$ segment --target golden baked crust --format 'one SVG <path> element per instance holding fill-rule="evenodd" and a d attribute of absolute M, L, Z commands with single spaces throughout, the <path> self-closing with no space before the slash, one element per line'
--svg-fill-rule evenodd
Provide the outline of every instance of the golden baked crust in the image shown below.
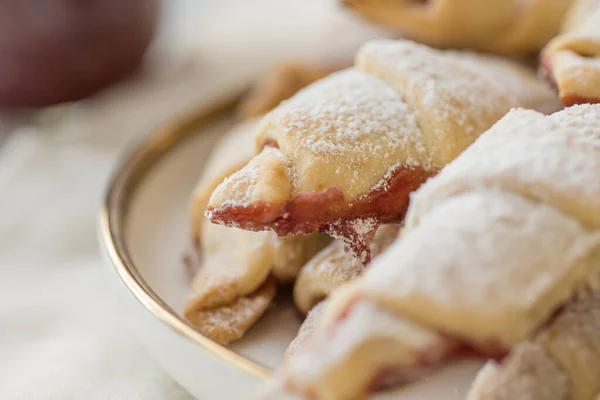
<path fill-rule="evenodd" d="M 555 38 L 545 47 L 541 56 L 541 71 L 558 91 L 562 101 L 566 106 L 585 103 L 600 103 L 600 3 L 592 0 L 579 0 L 574 6 L 565 22 L 563 32 Z"/>
<path fill-rule="evenodd" d="M 318 234 L 281 238 L 272 232 L 250 232 L 212 224 L 203 216 L 211 194 L 218 184 L 244 166 L 254 155 L 254 138 L 259 126 L 258 115 L 269 110 L 306 85 L 326 74 L 334 68 L 289 63 L 275 66 L 243 101 L 240 111 L 248 118 L 233 128 L 214 148 L 192 197 L 190 209 L 192 245 L 192 254 L 186 259 L 200 263 L 201 267 L 193 279 L 190 296 L 183 311 L 186 318 L 206 336 L 223 344 L 239 339 L 266 311 L 276 292 L 276 282 L 287 284 L 293 281 L 302 265 L 329 242 L 330 238 Z"/>
<path fill-rule="evenodd" d="M 288 360 L 296 355 L 304 352 L 312 340 L 318 323 L 322 316 L 325 301 L 321 301 L 313 306 L 308 312 L 306 317 L 301 326 L 298 333 L 286 350 L 284 357 L 284 364 Z"/>
<path fill-rule="evenodd" d="M 268 279 L 272 275 L 278 282 L 287 283 L 293 281 L 302 265 L 329 242 L 330 238 L 319 234 L 281 238 L 272 232 L 253 232 L 212 224 L 203 215 L 211 192 L 220 181 L 241 167 L 251 158 L 253 141 L 258 121 L 249 120 L 233 128 L 216 146 L 193 195 L 190 210 L 192 235 L 194 244 L 193 252 L 197 253 L 201 266 L 192 282 L 191 291 L 184 310 L 185 317 L 204 334 L 219 343 L 225 343 L 239 339 L 266 310 L 276 292 L 276 284 Z"/>
<path fill-rule="evenodd" d="M 296 338 L 291 342 L 286 351 L 284 362 L 297 354 L 301 354 L 310 344 L 316 331 L 317 326 L 322 317 L 326 299 L 333 291 L 351 282 L 365 271 L 365 265 L 350 253 L 346 252 L 342 241 L 334 241 L 322 250 L 303 266 L 295 283 L 293 295 L 295 304 L 300 312 L 307 315 L 301 326 Z M 387 224 L 379 227 L 370 246 L 372 256 L 376 257 L 393 243 L 397 237 L 401 226 L 397 224 Z"/>
<path fill-rule="evenodd" d="M 362 274 L 366 267 L 362 262 L 344 249 L 343 241 L 334 241 L 317 254 L 302 267 L 295 282 L 293 295 L 295 304 L 300 312 L 306 314 L 318 303 L 325 298 L 334 290 L 351 281 Z M 400 224 L 387 224 L 379 227 L 370 246 L 371 256 L 375 258 L 388 247 L 397 238 L 400 228 Z"/>
<path fill-rule="evenodd" d="M 206 213 L 212 222 L 254 230 L 273 229 L 280 235 L 320 231 L 344 238 L 353 245 L 356 254 L 368 260 L 368 245 L 379 224 L 398 221 L 406 210 L 409 194 L 461 152 L 511 108 L 523 106 L 550 112 L 558 107 L 552 92 L 535 78 L 532 72 L 516 64 L 489 56 L 434 50 L 414 42 L 377 40 L 366 44 L 357 54 L 355 67 L 334 74 L 306 88 L 264 117 L 257 138 L 257 156 L 245 167 L 225 180 L 212 194 Z"/>
<path fill-rule="evenodd" d="M 510 54 L 536 53 L 542 46 L 559 32 L 562 21 L 573 0 L 531 0 L 527 1 L 513 0 L 404 0 L 395 1 L 374 0 L 339 0 L 344 5 L 364 18 L 392 29 L 404 36 L 433 46 L 452 48 L 471 48 L 495 53 Z"/>
<path fill-rule="evenodd" d="M 302 63 L 287 62 L 276 66 L 266 73 L 258 82 L 254 84 L 250 92 L 245 97 L 240 106 L 240 113 L 244 119 L 250 119 L 259 117 L 265 114 L 277 106 L 284 100 L 292 96 L 301 89 L 310 84 L 342 68 L 335 66 L 317 65 Z"/>
<path fill-rule="evenodd" d="M 339 290 L 327 301 L 316 331 L 303 352 L 297 352 L 284 363 L 285 385 L 289 391 L 301 393 L 304 398 L 330 400 L 363 399 L 367 391 L 376 390 L 388 383 L 395 382 L 407 383 L 420 377 L 456 350 L 458 343 L 453 340 L 382 308 L 369 301 L 356 301 L 349 307 L 352 286 L 346 286 L 342 289 L 343 295 Z M 346 310 L 342 323 L 334 327 L 329 311 L 341 306 Z M 401 375 L 388 368 L 393 366 L 400 369 L 405 368 L 412 373 Z"/>
<path fill-rule="evenodd" d="M 487 369 L 485 382 L 473 389 L 483 393 L 505 379 L 497 373 L 520 377 L 514 382 L 532 393 L 549 394 L 537 381 L 547 372 L 555 378 L 553 394 L 569 393 L 570 398 L 592 399 L 600 389 L 596 374 L 600 363 L 599 335 L 595 333 L 600 316 L 597 291 L 600 287 L 600 182 L 600 105 L 581 105 L 548 116 L 529 110 L 513 110 L 438 175 L 417 191 L 412 200 L 401 238 L 371 264 L 365 274 L 329 297 L 312 343 L 303 354 L 292 357 L 280 374 L 281 385 L 303 396 L 321 399 L 363 399 L 379 381 L 382 371 L 405 381 L 418 377 L 424 367 L 435 368 L 465 353 L 498 358 L 520 343 L 499 371 Z M 590 300 L 570 302 L 584 289 L 594 292 Z M 523 351 L 540 361 L 534 366 L 522 362 Z"/>
<path fill-rule="evenodd" d="M 501 364 L 494 361 L 488 362 L 479 372 L 466 400 L 507 400 L 524 399 L 547 400 L 567 400 L 571 398 L 568 378 L 556 363 L 538 343 L 524 342 L 515 346 Z"/>
<path fill-rule="evenodd" d="M 261 119 L 256 118 L 246 120 L 236 125 L 225 135 L 221 138 L 219 142 L 211 151 L 211 155 L 206 164 L 192 195 L 190 207 L 191 229 L 192 241 L 196 248 L 200 246 L 201 231 L 208 226 L 204 213 L 212 192 L 216 186 L 226 178 L 240 169 L 253 157 L 254 153 L 251 145 L 259 125 Z"/>
<path fill-rule="evenodd" d="M 600 379 L 598 379 L 600 368 L 600 293 L 596 292 L 578 298 L 566 305 L 536 336 L 532 342 L 527 342 L 517 345 L 500 365 L 492 361 L 480 371 L 467 400 L 498 400 L 524 398 L 540 400 L 586 399 L 593 400 L 600 392 Z"/>
<path fill-rule="evenodd" d="M 245 296 L 237 298 L 231 302 L 219 307 L 203 309 L 188 306 L 184 313 L 186 317 L 204 336 L 208 337 L 216 342 L 224 345 L 241 338 L 245 333 L 264 313 L 270 305 L 276 293 L 276 284 L 274 279 L 267 279 L 253 292 Z"/>

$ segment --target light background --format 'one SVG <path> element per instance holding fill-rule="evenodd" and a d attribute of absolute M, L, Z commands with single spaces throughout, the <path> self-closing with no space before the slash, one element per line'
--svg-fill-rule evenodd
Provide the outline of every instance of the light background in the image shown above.
<path fill-rule="evenodd" d="M 187 399 L 191 398 L 151 360 L 128 326 L 127 316 L 121 313 L 97 249 L 96 236 L 96 216 L 105 183 L 118 154 L 131 139 L 170 117 L 190 108 L 209 103 L 217 96 L 247 83 L 262 70 L 279 60 L 349 56 L 360 42 L 374 35 L 374 30 L 358 23 L 337 10 L 332 0 L 167 0 L 159 32 L 140 77 L 108 90 L 83 104 L 50 110 L 40 115 L 4 114 L 0 117 L 0 305 L 0 398 L 10 400 L 129 399 Z"/>

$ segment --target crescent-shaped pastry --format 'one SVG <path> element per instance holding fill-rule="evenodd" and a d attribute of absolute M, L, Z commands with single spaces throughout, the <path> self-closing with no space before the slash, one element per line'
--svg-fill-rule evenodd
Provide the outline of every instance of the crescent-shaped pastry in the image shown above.
<path fill-rule="evenodd" d="M 326 65 L 317 65 L 288 62 L 275 67 L 261 78 L 252 88 L 248 95 L 245 97 L 240 105 L 240 112 L 244 118 L 256 118 L 262 116 L 280 104 L 280 102 L 292 96 L 301 89 L 310 84 L 340 69 L 336 66 Z"/>
<path fill-rule="evenodd" d="M 596 292 L 578 299 L 569 304 L 534 337 L 533 341 L 519 344 L 513 348 L 507 358 L 500 363 L 490 361 L 479 373 L 466 400 L 511 400 L 516 399 L 557 400 L 568 399 L 593 400 L 600 392 L 600 294 Z"/>
<path fill-rule="evenodd" d="M 300 328 L 297 335 L 290 344 L 286 350 L 284 357 L 284 362 L 285 362 L 299 353 L 303 353 L 312 340 L 318 323 L 322 316 L 324 308 L 325 301 L 321 301 L 313 306 L 307 313 L 307 315 Z"/>
<path fill-rule="evenodd" d="M 365 269 L 364 264 L 350 253 L 346 252 L 342 241 L 334 241 L 322 250 L 301 268 L 295 283 L 293 294 L 295 304 L 301 313 L 306 314 L 318 303 L 328 296 L 332 291 L 351 281 L 362 274 Z M 387 224 L 379 227 L 370 246 L 371 257 L 375 258 L 397 238 L 400 228 L 400 224 Z"/>
<path fill-rule="evenodd" d="M 543 384 L 538 377 L 545 371 L 554 376 L 557 393 L 565 389 L 573 399 L 592 399 L 599 389 L 599 381 L 592 374 L 600 363 L 599 336 L 596 331 L 597 294 L 592 294 L 593 302 L 572 300 L 581 294 L 600 290 L 600 105 L 580 105 L 548 116 L 529 110 L 513 110 L 437 176 L 426 183 L 413 197 L 401 238 L 371 264 L 364 275 L 330 295 L 312 345 L 301 355 L 292 357 L 278 376 L 283 381 L 279 386 L 296 393 L 302 398 L 339 400 L 363 398 L 387 376 L 386 382 L 407 382 L 419 377 L 424 370 L 438 367 L 466 354 L 497 358 L 515 349 L 505 363 L 484 375 L 517 374 L 531 385 Z M 540 360 L 535 370 L 520 361 L 523 351 Z M 560 387 L 566 378 L 569 387 Z"/>
<path fill-rule="evenodd" d="M 328 243 L 329 239 L 319 234 L 279 238 L 272 232 L 253 232 L 211 224 L 204 216 L 203 212 L 213 189 L 221 180 L 241 167 L 251 158 L 253 140 L 259 120 L 250 120 L 234 128 L 215 148 L 194 194 L 191 209 L 193 239 L 199 254 L 201 266 L 192 283 L 191 293 L 184 310 L 185 317 L 205 335 L 220 343 L 225 344 L 238 339 L 259 319 L 269 306 L 276 292 L 276 281 L 268 278 L 272 275 L 279 282 L 288 283 L 293 281 L 301 266 L 311 257 Z"/>
<path fill-rule="evenodd" d="M 345 250 L 342 241 L 334 241 L 322 250 L 303 266 L 296 280 L 293 293 L 294 301 L 299 311 L 307 316 L 303 322 L 296 337 L 289 345 L 285 355 L 284 361 L 303 351 L 310 343 L 323 313 L 325 300 L 330 293 L 352 281 L 363 273 L 365 269 L 364 264 Z M 387 224 L 379 227 L 370 246 L 372 257 L 376 257 L 388 247 L 398 236 L 400 224 Z"/>
<path fill-rule="evenodd" d="M 254 230 L 273 230 L 281 235 L 321 231 L 345 239 L 351 249 L 366 262 L 369 257 L 368 245 L 380 223 L 397 222 L 405 213 L 410 193 L 464 150 L 481 134 L 513 107 L 522 106 L 547 111 L 558 109 L 557 102 L 550 90 L 537 80 L 533 73 L 517 64 L 489 56 L 439 51 L 408 41 L 377 40 L 367 44 L 357 54 L 355 67 L 329 76 L 304 89 L 269 113 L 262 121 L 256 140 L 258 155 L 243 168 L 222 182 L 211 195 L 206 214 L 212 222 Z"/>
<path fill-rule="evenodd" d="M 562 21 L 573 0 L 485 0 L 399 0 L 395 1 L 373 0 L 340 0 L 341 3 L 366 19 L 392 29 L 404 36 L 433 46 L 452 48 L 469 48 L 498 53 L 534 53 L 559 32 Z"/>
<path fill-rule="evenodd" d="M 545 48 L 541 56 L 541 71 L 558 91 L 562 101 L 567 106 L 584 103 L 600 103 L 600 3 L 594 0 L 579 0 L 573 7 L 566 19 L 563 32 L 549 43 Z"/>

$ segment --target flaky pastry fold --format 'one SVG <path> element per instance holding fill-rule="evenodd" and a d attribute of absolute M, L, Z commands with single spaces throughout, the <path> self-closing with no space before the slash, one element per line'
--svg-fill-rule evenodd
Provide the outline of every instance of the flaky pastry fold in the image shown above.
<path fill-rule="evenodd" d="M 205 218 L 204 213 L 212 192 L 218 184 L 244 166 L 254 155 L 254 139 L 260 122 L 256 115 L 267 111 L 308 84 L 322 77 L 331 67 L 291 63 L 275 65 L 255 86 L 242 102 L 241 109 L 247 119 L 234 127 L 214 148 L 192 197 L 190 210 L 192 245 L 191 256 L 187 258 L 189 262 L 201 264 L 191 286 L 191 293 L 184 310 L 185 317 L 206 336 L 222 344 L 226 344 L 242 337 L 249 328 L 261 317 L 271 304 L 276 292 L 278 283 L 287 284 L 293 282 L 301 266 L 330 241 L 327 237 L 318 235 L 278 237 L 272 232 L 251 232 L 212 224 Z"/>
<path fill-rule="evenodd" d="M 324 299 L 334 290 L 350 282 L 362 274 L 366 268 L 362 262 L 350 253 L 346 252 L 342 241 L 334 241 L 318 253 L 303 266 L 298 274 L 294 287 L 293 295 L 296 306 L 301 313 L 306 314 L 318 303 Z M 379 227 L 370 246 L 370 251 L 373 259 L 381 253 L 397 238 L 400 228 L 400 224 L 387 224 Z"/>
<path fill-rule="evenodd" d="M 569 13 L 563 27 L 563 32 L 551 41 L 544 49 L 541 56 L 541 71 L 558 91 L 562 101 L 566 106 L 585 103 L 600 103 L 600 3 L 594 0 L 577 0 Z"/>
<path fill-rule="evenodd" d="M 600 292 L 582 294 L 562 309 L 529 341 L 516 345 L 502 362 L 490 361 L 479 373 L 466 400 L 511 400 L 515 399 L 560 400 L 564 399 L 593 400 L 600 392 Z"/>
<path fill-rule="evenodd" d="M 214 191 L 209 201 L 206 214 L 212 222 L 254 230 L 273 230 L 281 235 L 321 231 L 345 239 L 350 249 L 365 262 L 370 258 L 368 246 L 379 224 L 399 221 L 405 213 L 410 193 L 463 151 L 511 108 L 521 106 L 550 112 L 558 107 L 552 92 L 527 69 L 515 63 L 490 56 L 436 50 L 408 41 L 377 40 L 366 44 L 357 54 L 354 68 L 335 73 L 306 88 L 265 116 L 261 123 L 256 140 L 256 156 L 243 168 L 223 181 Z"/>
<path fill-rule="evenodd" d="M 192 198 L 191 213 L 191 223 L 194 246 L 194 252 L 198 253 L 201 265 L 191 285 L 191 293 L 184 310 L 185 317 L 205 335 L 220 343 L 225 344 L 238 339 L 263 315 L 270 305 L 276 292 L 276 282 L 291 283 L 303 264 L 329 242 L 328 238 L 319 234 L 281 238 L 272 232 L 253 232 L 212 224 L 203 215 L 210 194 L 218 182 L 241 167 L 251 158 L 253 138 L 257 128 L 258 120 L 249 120 L 235 127 L 215 148 Z"/>
<path fill-rule="evenodd" d="M 451 48 L 471 48 L 494 53 L 509 54 L 534 54 L 547 42 L 559 32 L 562 20 L 574 0 L 485 0 L 399 0 L 395 1 L 373 0 L 339 0 L 342 4 L 366 19 L 392 29 L 404 36 L 433 46 Z"/>
<path fill-rule="evenodd" d="M 593 399 L 600 389 L 596 366 L 600 363 L 598 299 L 600 275 L 600 105 L 580 105 L 547 116 L 531 110 L 514 109 L 414 195 L 401 237 L 371 264 L 363 276 L 330 295 L 310 346 L 284 364 L 277 387 L 303 398 L 340 400 L 364 398 L 383 383 L 405 383 L 421 377 L 423 373 L 465 356 L 498 358 L 510 354 L 503 363 L 486 366 L 472 392 L 473 399 L 561 398 L 561 392 L 574 399 Z M 543 386 L 551 378 L 552 392 Z M 527 397 L 525 393 L 537 393 L 540 397 Z M 511 392 L 517 397 L 502 397 Z"/>

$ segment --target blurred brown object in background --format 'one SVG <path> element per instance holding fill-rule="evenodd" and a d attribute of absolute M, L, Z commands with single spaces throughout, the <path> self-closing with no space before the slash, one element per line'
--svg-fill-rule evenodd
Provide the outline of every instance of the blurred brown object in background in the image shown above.
<path fill-rule="evenodd" d="M 0 0 L 0 107 L 19 107 L 42 106 L 82 99 L 136 71 L 153 35 L 158 15 L 158 0 Z"/>
<path fill-rule="evenodd" d="M 559 33 L 562 21 L 574 0 L 394 0 L 337 0 L 344 6 L 364 18 L 374 23 L 379 24 L 400 34 L 405 37 L 431 46 L 447 48 L 469 48 L 499 54 L 518 54 L 525 55 L 537 53 L 552 37 Z"/>
<path fill-rule="evenodd" d="M 277 106 L 282 101 L 291 97 L 297 92 L 306 86 L 342 68 L 340 65 L 336 66 L 314 65 L 289 62 L 275 66 L 269 71 L 254 85 L 249 93 L 240 105 L 240 113 L 245 118 L 257 117 L 266 113 Z"/>

